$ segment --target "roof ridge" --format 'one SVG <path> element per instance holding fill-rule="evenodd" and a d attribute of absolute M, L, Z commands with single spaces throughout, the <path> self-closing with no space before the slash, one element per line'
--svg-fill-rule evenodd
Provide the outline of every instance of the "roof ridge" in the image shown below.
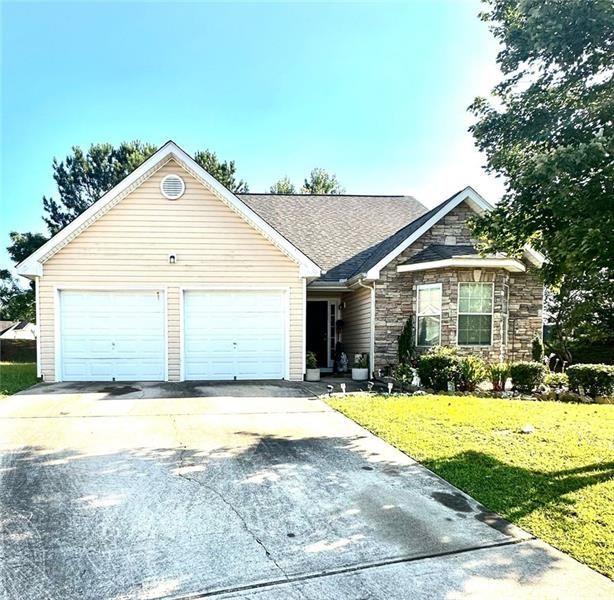
<path fill-rule="evenodd" d="M 288 193 L 258 192 L 243 192 L 235 194 L 239 196 L 296 196 L 300 197 L 303 196 L 334 197 L 365 197 L 404 198 L 410 198 L 417 200 L 414 196 L 405 194 L 334 194 Z"/>

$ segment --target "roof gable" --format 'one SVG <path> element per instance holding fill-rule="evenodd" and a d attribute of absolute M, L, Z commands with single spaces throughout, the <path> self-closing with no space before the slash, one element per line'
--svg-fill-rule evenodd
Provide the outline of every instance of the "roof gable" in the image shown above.
<path fill-rule="evenodd" d="M 201 183 L 207 187 L 222 201 L 299 265 L 301 276 L 308 277 L 318 277 L 321 272 L 320 267 L 257 214 L 250 207 L 213 177 L 172 141 L 169 141 L 116 186 L 109 191 L 16 267 L 17 272 L 21 275 L 30 277 L 43 275 L 42 265 L 47 260 L 134 190 L 170 160 L 175 160 Z"/>

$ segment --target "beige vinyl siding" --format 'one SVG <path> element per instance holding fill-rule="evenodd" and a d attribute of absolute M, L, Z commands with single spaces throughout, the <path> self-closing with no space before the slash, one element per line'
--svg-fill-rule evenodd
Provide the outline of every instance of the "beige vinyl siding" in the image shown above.
<path fill-rule="evenodd" d="M 136 287 L 158 288 L 167 291 L 168 355 L 168 375 L 171 382 L 180 379 L 180 288 L 210 285 L 283 287 L 289 289 L 289 335 L 290 379 L 300 380 L 303 373 L 303 340 L 304 290 L 297 264 L 174 161 L 170 161 L 45 263 L 40 288 L 40 337 L 43 380 L 53 381 L 55 374 L 55 288 L 64 286 L 90 288 L 113 286 L 117 289 Z M 187 184 L 185 193 L 178 201 L 164 199 L 159 189 L 161 178 L 170 173 L 179 173 Z M 170 266 L 167 256 L 172 253 L 177 255 L 177 263 Z"/>
<path fill-rule="evenodd" d="M 342 317 L 344 322 L 343 335 L 344 348 L 350 362 L 352 363 L 354 354 L 361 353 L 370 353 L 371 325 L 371 294 L 370 290 L 361 287 L 344 296 L 345 307 Z"/>

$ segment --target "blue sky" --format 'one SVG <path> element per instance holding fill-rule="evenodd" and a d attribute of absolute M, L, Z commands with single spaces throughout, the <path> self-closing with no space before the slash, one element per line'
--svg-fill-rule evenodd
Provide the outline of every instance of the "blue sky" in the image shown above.
<path fill-rule="evenodd" d="M 8 231 L 42 231 L 42 195 L 55 193 L 50 161 L 67 156 L 72 145 L 139 139 L 159 145 L 172 138 L 190 153 L 205 147 L 236 161 L 240 176 L 248 181 L 251 191 L 266 191 L 275 180 L 286 175 L 298 184 L 317 165 L 333 171 L 349 193 L 411 193 L 430 206 L 469 183 L 493 202 L 501 193 L 500 182 L 481 172 L 482 159 L 466 129 L 472 120 L 465 110 L 475 95 L 486 93 L 497 80 L 496 46 L 485 24 L 478 20 L 478 0 L 416 0 L 400 3 L 267 3 L 21 2 L 2 2 L 1 175 L 0 264 L 7 261 Z"/>

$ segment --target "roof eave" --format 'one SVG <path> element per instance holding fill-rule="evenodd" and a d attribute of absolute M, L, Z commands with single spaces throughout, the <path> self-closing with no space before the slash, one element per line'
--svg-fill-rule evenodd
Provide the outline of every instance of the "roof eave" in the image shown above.
<path fill-rule="evenodd" d="M 401 265 L 397 266 L 397 272 L 401 273 L 410 272 L 415 272 L 428 270 L 446 268 L 501 268 L 511 272 L 526 272 L 526 266 L 521 262 L 512 258 L 467 257 L 455 257 L 455 258 Z"/>

